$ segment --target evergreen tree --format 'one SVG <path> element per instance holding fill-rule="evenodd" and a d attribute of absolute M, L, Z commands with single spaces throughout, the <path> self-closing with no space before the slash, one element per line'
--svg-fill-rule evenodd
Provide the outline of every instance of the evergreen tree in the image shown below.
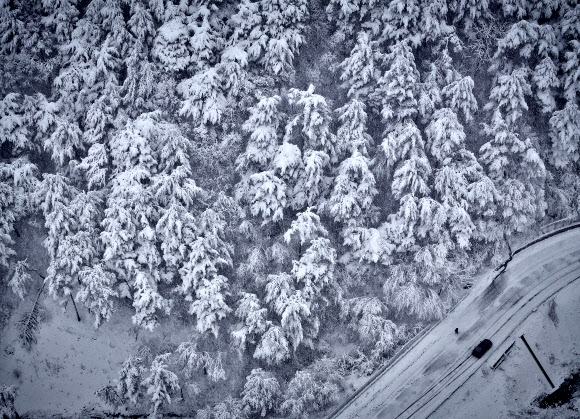
<path fill-rule="evenodd" d="M 260 0 L 261 11 L 263 22 L 263 32 L 268 36 L 268 42 L 265 48 L 265 53 L 263 57 L 263 63 L 267 70 L 271 71 L 275 74 L 287 74 L 293 71 L 292 63 L 294 56 L 300 47 L 305 41 L 304 36 L 304 24 L 309 15 L 308 10 L 308 4 L 306 0 Z"/>
<path fill-rule="evenodd" d="M 319 216 L 313 210 L 313 208 L 309 207 L 304 211 L 297 214 L 296 219 L 292 221 L 291 226 L 284 234 L 284 238 L 287 243 L 290 243 L 292 239 L 295 235 L 298 235 L 300 245 L 304 245 L 321 236 L 327 236 L 328 232 L 322 224 Z"/>
<path fill-rule="evenodd" d="M 414 0 L 396 0 L 391 2 L 382 10 L 381 19 L 383 24 L 382 28 L 381 39 L 397 42 L 402 41 L 408 42 L 412 45 L 417 46 L 422 42 L 421 32 L 419 25 L 421 10 L 421 5 Z"/>
<path fill-rule="evenodd" d="M 218 330 L 217 322 L 225 317 L 231 310 L 224 301 L 227 290 L 227 278 L 219 274 L 220 268 L 231 266 L 232 262 L 231 256 L 232 248 L 224 239 L 225 223 L 221 217 L 211 209 L 207 209 L 200 215 L 196 227 L 197 239 L 190 245 L 188 259 L 180 270 L 182 282 L 178 289 L 185 297 L 187 301 L 191 301 L 189 312 L 197 316 L 197 329 L 202 333 L 211 330 L 213 334 L 217 336 Z"/>
<path fill-rule="evenodd" d="M 250 108 L 250 115 L 243 125 L 243 130 L 250 134 L 245 152 L 240 155 L 237 161 L 237 168 L 240 173 L 255 172 L 268 169 L 270 164 L 274 157 L 277 150 L 279 141 L 278 130 L 280 122 L 280 118 L 278 109 L 281 99 L 278 95 L 267 98 L 263 98 L 254 106 Z"/>
<path fill-rule="evenodd" d="M 467 76 L 450 84 L 444 90 L 445 94 L 448 98 L 449 107 L 459 115 L 460 110 L 464 117 L 465 121 L 469 122 L 473 119 L 473 115 L 478 109 L 477 102 L 473 94 L 474 83 L 472 77 Z"/>
<path fill-rule="evenodd" d="M 253 174 L 247 179 L 247 190 L 246 194 L 242 199 L 249 204 L 252 216 L 261 216 L 264 225 L 271 222 L 275 223 L 283 219 L 284 215 L 284 210 L 287 205 L 287 197 L 286 186 L 284 182 L 270 171 Z"/>
<path fill-rule="evenodd" d="M 293 418 L 305 417 L 309 412 L 313 412 L 321 410 L 326 406 L 337 400 L 339 388 L 335 383 L 326 381 L 324 378 L 316 376 L 308 371 L 297 371 L 295 375 L 290 382 L 288 387 L 284 395 L 284 401 L 281 406 L 281 410 Z"/>
<path fill-rule="evenodd" d="M 378 76 L 377 61 L 380 57 L 375 44 L 371 41 L 367 32 L 361 31 L 357 36 L 357 41 L 350 53 L 340 65 L 342 72 L 339 79 L 343 82 L 342 87 L 347 90 L 347 97 L 362 100 L 366 100 L 376 87 Z"/>
<path fill-rule="evenodd" d="M 116 390 L 118 394 L 122 399 L 131 403 L 136 404 L 141 394 L 141 385 L 144 369 L 141 365 L 141 358 L 130 357 L 123 363 L 122 368 L 119 372 L 119 376 L 116 382 Z"/>
<path fill-rule="evenodd" d="M 59 42 L 70 40 L 74 25 L 80 12 L 77 9 L 77 0 L 43 0 L 42 3 L 46 15 L 43 19 L 43 24 L 55 31 L 56 37 Z"/>
<path fill-rule="evenodd" d="M 185 69 L 191 64 L 191 58 L 188 45 L 189 39 L 189 35 L 187 26 L 183 15 L 177 15 L 163 24 L 157 31 L 152 50 L 152 56 L 156 58 L 167 71 L 180 71 Z"/>
<path fill-rule="evenodd" d="M 33 147 L 28 136 L 30 136 L 22 109 L 20 95 L 16 93 L 8 93 L 0 102 L 0 146 L 6 143 L 10 143 L 14 150 L 14 154 L 28 150 Z"/>
<path fill-rule="evenodd" d="M 569 49 L 565 53 L 565 62 L 563 65 L 563 70 L 565 75 L 564 84 L 564 95 L 567 100 L 572 102 L 577 101 L 577 96 L 580 91 L 580 41 L 576 40 L 569 41 Z"/>
<path fill-rule="evenodd" d="M 543 216 L 545 210 L 544 191 L 544 183 L 546 175 L 544 164 L 530 139 L 521 140 L 518 135 L 511 130 L 499 111 L 495 111 L 491 125 L 486 126 L 486 132 L 493 138 L 480 148 L 481 160 L 488 169 L 489 176 L 496 186 L 500 197 L 500 210 L 498 215 L 500 222 L 498 226 L 508 237 L 515 232 L 524 232 L 531 222 Z"/>
<path fill-rule="evenodd" d="M 196 124 L 215 124 L 219 123 L 226 108 L 227 104 L 226 98 L 222 90 L 223 78 L 214 66 L 202 70 L 189 79 L 184 80 L 177 87 L 178 91 L 184 99 L 180 111 L 180 115 L 190 116 Z"/>
<path fill-rule="evenodd" d="M 135 309 L 135 313 L 132 318 L 134 324 L 141 326 L 148 330 L 152 331 L 158 323 L 157 311 L 162 311 L 169 315 L 171 307 L 171 301 L 164 298 L 159 294 L 156 282 L 149 273 L 138 270 L 134 274 L 134 278 L 132 282 L 133 294 L 133 306 Z"/>
<path fill-rule="evenodd" d="M 79 272 L 80 289 L 75 299 L 82 301 L 85 305 L 95 317 L 95 328 L 99 327 L 103 320 L 108 321 L 113 311 L 113 302 L 110 297 L 117 297 L 117 292 L 111 289 L 115 282 L 114 275 L 104 270 L 101 264 L 92 267 L 86 268 Z"/>
<path fill-rule="evenodd" d="M 561 86 L 557 74 L 557 68 L 550 57 L 546 57 L 536 66 L 532 75 L 532 79 L 536 88 L 536 94 L 538 102 L 540 103 L 542 112 L 547 113 L 553 112 L 556 108 L 556 104 L 554 90 Z"/>
<path fill-rule="evenodd" d="M 352 156 L 344 160 L 340 165 L 338 169 L 338 173 L 334 180 L 334 186 L 327 204 L 329 212 L 336 222 L 348 224 L 358 224 L 367 217 L 365 217 L 371 208 L 374 196 L 378 193 L 375 187 L 375 179 L 368 167 L 368 160 L 359 152 L 355 151 Z"/>
<path fill-rule="evenodd" d="M 452 0 L 449 6 L 450 10 L 454 12 L 454 23 L 460 22 L 464 25 L 466 32 L 469 34 L 474 23 L 482 21 L 489 17 L 489 0 L 477 1 L 479 0 Z"/>
<path fill-rule="evenodd" d="M 354 330 L 359 333 L 364 343 L 373 347 L 372 354 L 373 358 L 377 360 L 381 357 L 389 353 L 394 347 L 396 343 L 398 332 L 396 325 L 390 320 L 384 318 L 384 313 L 387 308 L 377 297 L 356 297 L 355 298 L 344 300 L 341 306 L 341 317 L 346 318 L 349 322 L 350 327 Z"/>
<path fill-rule="evenodd" d="M 259 413 L 261 417 L 265 417 L 267 413 L 273 410 L 276 406 L 277 400 L 281 393 L 280 385 L 278 381 L 273 375 L 266 372 L 262 368 L 257 368 L 252 370 L 250 374 L 246 377 L 246 381 L 242 394 L 242 402 L 244 406 L 244 410 L 248 413 Z"/>
<path fill-rule="evenodd" d="M 367 118 L 366 107 L 361 100 L 354 98 L 342 107 L 336 110 L 340 124 L 337 133 L 337 145 L 336 149 L 340 162 L 346 156 L 350 155 L 354 150 L 358 150 L 363 156 L 367 156 L 373 144 L 373 139 L 367 132 Z"/>
<path fill-rule="evenodd" d="M 262 359 L 269 365 L 275 364 L 276 365 L 286 360 L 290 357 L 289 344 L 281 327 L 276 325 L 271 325 L 264 335 L 263 335 L 254 352 L 253 357 L 257 359 Z"/>
<path fill-rule="evenodd" d="M 336 136 L 330 131 L 330 126 L 332 119 L 332 112 L 324 97 L 314 93 L 314 86 L 310 85 L 306 91 L 301 91 L 297 89 L 290 89 L 288 96 L 290 104 L 298 109 L 298 113 L 286 124 L 285 140 L 289 141 L 295 133 L 294 128 L 299 126 L 300 130 L 300 134 L 304 140 L 303 150 L 321 151 L 327 154 L 333 163 L 336 162 Z"/>
<path fill-rule="evenodd" d="M 554 166 L 561 169 L 570 168 L 577 162 L 580 157 L 580 112 L 577 105 L 572 102 L 567 102 L 566 106 L 562 109 L 553 113 L 550 119 L 550 135 L 552 142 L 552 150 L 551 161 Z"/>
<path fill-rule="evenodd" d="M 408 43 L 404 41 L 400 41 L 393 45 L 391 51 L 387 56 L 388 68 L 378 82 L 379 86 L 375 93 L 382 106 L 381 113 L 389 131 L 393 129 L 395 124 L 410 118 L 414 118 L 417 114 L 417 109 L 418 105 L 416 97 L 416 93 L 419 81 L 419 73 L 415 65 L 415 61 L 413 53 Z"/>
<path fill-rule="evenodd" d="M 235 312 L 235 315 L 242 320 L 243 326 L 239 329 L 232 332 L 232 336 L 236 340 L 239 347 L 245 348 L 246 342 L 255 343 L 256 337 L 264 334 L 267 328 L 269 323 L 267 320 L 267 309 L 261 307 L 260 301 L 255 294 L 243 292 L 238 303 L 238 307 Z"/>
<path fill-rule="evenodd" d="M 150 412 L 152 418 L 156 418 L 160 407 L 171 402 L 171 394 L 180 390 L 177 376 L 173 372 L 169 370 L 167 364 L 170 353 L 166 353 L 155 357 L 150 368 L 151 374 L 142 381 L 142 385 L 147 388 L 147 393 L 151 398 L 152 405 Z"/>
<path fill-rule="evenodd" d="M 519 68 L 506 75 L 499 76 L 495 85 L 492 89 L 490 95 L 490 101 L 485 107 L 486 110 L 501 111 L 505 116 L 505 122 L 512 127 L 528 108 L 525 98 L 526 95 L 531 95 L 531 87 L 527 80 L 528 74 L 526 68 Z"/>

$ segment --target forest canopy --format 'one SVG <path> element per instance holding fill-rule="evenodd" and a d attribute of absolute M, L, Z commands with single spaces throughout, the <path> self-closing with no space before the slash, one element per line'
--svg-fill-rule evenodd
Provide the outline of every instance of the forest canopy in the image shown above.
<path fill-rule="evenodd" d="M 269 415 L 303 417 L 336 402 L 344 375 L 371 373 L 424 326 L 445 316 L 478 271 L 508 257 L 512 242 L 550 220 L 580 215 L 580 8 L 575 0 L 393 0 L 384 2 L 369 0 L 0 0 L 0 266 L 11 274 L 5 284 L 21 299 L 33 299 L 31 269 L 45 270 L 47 292 L 64 306 L 72 301 L 90 311 L 95 329 L 115 315 L 119 306 L 131 307 L 134 325 L 154 332 L 161 321 L 175 321 L 190 330 L 191 340 L 171 351 L 127 359 L 114 384 L 99 393 L 114 408 L 123 405 L 138 409 L 142 399 L 153 416 L 171 408 L 174 394 L 199 417 L 261 417 Z M 42 223 L 48 266 L 30 267 L 14 247 L 14 238 L 25 223 Z M 236 388 L 224 386 L 222 401 L 210 404 L 192 390 L 199 380 L 226 380 L 220 357 L 238 358 L 243 366 Z M 340 354 L 336 346 L 353 348 Z"/>

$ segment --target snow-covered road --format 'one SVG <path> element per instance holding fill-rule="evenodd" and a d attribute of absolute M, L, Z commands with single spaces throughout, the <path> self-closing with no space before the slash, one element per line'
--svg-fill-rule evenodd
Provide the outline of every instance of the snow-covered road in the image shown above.
<path fill-rule="evenodd" d="M 513 331 L 544 302 L 580 278 L 580 229 L 574 229 L 552 237 L 536 244 L 516 255 L 502 275 L 493 280 L 497 273 L 492 271 L 488 278 L 479 282 L 468 295 L 447 317 L 421 338 L 413 344 L 371 384 L 332 418 L 390 418 L 427 417 L 442 404 L 483 366 L 494 362 L 518 336 Z M 480 360 L 471 356 L 472 349 L 485 337 L 493 341 L 493 346 Z M 456 327 L 460 330 L 458 336 L 453 332 Z"/>

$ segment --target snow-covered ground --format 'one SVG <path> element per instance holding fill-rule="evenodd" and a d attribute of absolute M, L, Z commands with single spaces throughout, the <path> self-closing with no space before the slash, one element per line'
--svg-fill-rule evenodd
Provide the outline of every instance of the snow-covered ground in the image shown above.
<path fill-rule="evenodd" d="M 476 284 L 467 297 L 441 322 L 407 351 L 370 386 L 340 412 L 338 418 L 363 418 L 452 417 L 479 417 L 483 418 L 509 416 L 509 412 L 523 408 L 536 396 L 551 389 L 519 337 L 524 334 L 557 387 L 569 373 L 580 351 L 580 329 L 576 326 L 580 318 L 580 229 L 575 229 L 539 243 L 519 253 L 509 265 L 506 271 L 494 281 L 495 272 Z M 493 347 L 479 360 L 471 356 L 471 351 L 484 337 L 493 341 Z M 548 316 L 548 302 L 555 298 L 559 320 L 557 327 Z M 514 341 L 514 347 L 499 369 L 493 371 L 490 367 Z M 453 332 L 456 327 L 460 330 L 458 336 Z"/>
<path fill-rule="evenodd" d="M 66 312 L 49 296 L 43 300 L 45 318 L 37 336 L 38 340 L 28 352 L 20 346 L 16 321 L 29 306 L 23 303 L 15 312 L 12 319 L 0 335 L 0 383 L 17 386 L 16 411 L 34 418 L 61 417 L 87 417 L 93 409 L 98 412 L 109 409 L 94 393 L 114 379 L 122 364 L 129 356 L 136 355 L 141 347 L 175 346 L 189 337 L 186 328 L 181 328 L 166 320 L 154 334 L 136 327 L 131 323 L 131 312 L 129 307 L 120 307 L 113 317 L 96 330 L 92 327 L 93 317 L 79 305 L 82 321 L 78 322 L 70 303 Z"/>

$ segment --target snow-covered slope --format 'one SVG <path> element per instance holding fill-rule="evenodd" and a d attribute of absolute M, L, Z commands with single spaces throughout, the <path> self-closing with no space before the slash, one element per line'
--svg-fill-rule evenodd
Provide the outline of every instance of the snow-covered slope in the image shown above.
<path fill-rule="evenodd" d="M 513 342 L 518 341 L 525 328 L 530 331 L 529 319 L 539 307 L 562 291 L 575 302 L 579 300 L 573 297 L 580 295 L 580 229 L 574 229 L 536 244 L 516 255 L 503 274 L 495 279 L 497 272 L 492 272 L 488 278 L 478 283 L 464 300 L 441 322 L 406 351 L 398 360 L 385 370 L 376 381 L 332 417 L 341 418 L 389 418 L 426 417 L 436 412 L 442 417 L 463 417 L 467 412 L 462 409 L 447 409 L 445 403 L 463 386 L 469 387 L 470 382 L 479 370 L 491 372 L 489 368 Z M 472 350 L 484 337 L 493 341 L 493 347 L 479 360 L 470 355 Z M 559 345 L 575 345 L 573 337 L 566 342 L 553 342 L 555 352 Z M 472 388 L 471 399 L 477 399 L 484 389 Z M 490 380 L 476 384 L 484 387 L 489 384 Z M 525 368 L 538 368 L 531 362 Z M 460 330 L 458 336 L 453 332 L 456 327 Z M 489 418 L 489 411 L 480 413 Z"/>

